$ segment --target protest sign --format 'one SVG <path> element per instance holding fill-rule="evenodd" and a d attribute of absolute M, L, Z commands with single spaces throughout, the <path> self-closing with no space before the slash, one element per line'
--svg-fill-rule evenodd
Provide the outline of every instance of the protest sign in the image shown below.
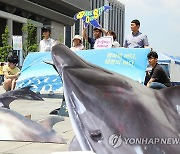
<path fill-rule="evenodd" d="M 102 37 L 96 40 L 94 46 L 95 49 L 111 48 L 112 46 L 113 41 L 113 37 L 111 36 L 104 36 L 106 37 Z"/>
<path fill-rule="evenodd" d="M 13 50 L 22 50 L 22 36 L 13 36 Z"/>

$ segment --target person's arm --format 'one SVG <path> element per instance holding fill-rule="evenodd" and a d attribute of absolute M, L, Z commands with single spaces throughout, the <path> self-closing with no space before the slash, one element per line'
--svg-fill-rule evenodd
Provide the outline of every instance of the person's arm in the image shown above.
<path fill-rule="evenodd" d="M 154 82 L 159 81 L 161 74 L 158 68 L 156 68 L 158 67 L 154 68 L 153 74 L 152 74 L 150 79 L 147 84 L 147 87 L 149 87 L 151 82 Z"/>
<path fill-rule="evenodd" d="M 102 31 L 106 36 L 108 31 L 103 28 L 100 28 L 101 32 Z"/>
<path fill-rule="evenodd" d="M 19 71 L 17 74 L 13 75 L 9 75 L 8 72 L 4 72 L 4 75 L 6 79 L 10 78 L 11 79 L 17 79 L 19 77 L 20 73 Z"/>
<path fill-rule="evenodd" d="M 86 26 L 83 30 L 82 34 L 84 39 L 87 41 L 88 41 L 88 37 L 86 33 L 87 28 Z"/>
<path fill-rule="evenodd" d="M 149 45 L 147 36 L 145 34 L 144 39 L 144 48 L 150 48 Z"/>
<path fill-rule="evenodd" d="M 127 48 L 127 40 L 125 38 L 123 45 L 124 48 Z"/>
<path fill-rule="evenodd" d="M 154 78 L 150 78 L 150 79 L 147 84 L 147 87 L 150 87 L 151 82 L 154 82 L 156 80 Z"/>

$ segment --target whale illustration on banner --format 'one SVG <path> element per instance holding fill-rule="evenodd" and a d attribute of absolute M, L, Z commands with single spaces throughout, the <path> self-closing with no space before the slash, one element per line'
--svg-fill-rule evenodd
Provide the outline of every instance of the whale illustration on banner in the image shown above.
<path fill-rule="evenodd" d="M 180 147 L 178 142 L 180 131 L 180 86 L 171 87 L 160 90 L 153 90 L 129 78 L 124 76 L 89 63 L 79 57 L 63 44 L 57 44 L 52 49 L 52 56 L 53 62 L 59 74 L 62 77 L 65 99 L 72 125 L 81 149 L 84 151 L 92 151 L 98 154 L 115 154 L 119 153 L 128 154 L 161 154 L 163 153 L 167 154 L 171 153 L 176 154 L 180 154 Z M 150 140 L 151 142 L 141 144 L 140 139 Z M 127 139 L 139 139 L 137 143 L 134 144 Z M 170 142 L 166 142 L 169 138 L 172 139 L 174 144 L 167 144 Z M 153 139 L 159 139 L 151 145 Z M 165 139 L 166 141 L 162 143 L 162 139 Z M 175 143 L 173 139 L 177 139 Z"/>

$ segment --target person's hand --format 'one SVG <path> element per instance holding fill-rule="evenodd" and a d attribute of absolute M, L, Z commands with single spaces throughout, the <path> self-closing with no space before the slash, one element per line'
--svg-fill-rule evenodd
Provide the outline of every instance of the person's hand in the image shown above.
<path fill-rule="evenodd" d="M 86 27 L 84 26 L 83 30 L 87 30 L 88 27 Z"/>
<path fill-rule="evenodd" d="M 21 72 L 18 72 L 16 75 L 17 78 L 20 76 Z"/>

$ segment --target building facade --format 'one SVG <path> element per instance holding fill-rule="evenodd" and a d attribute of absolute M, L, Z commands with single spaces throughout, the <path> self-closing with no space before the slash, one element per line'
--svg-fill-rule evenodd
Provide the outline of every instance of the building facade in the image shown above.
<path fill-rule="evenodd" d="M 4 33 L 5 26 L 8 25 L 8 27 L 10 34 L 9 43 L 12 44 L 12 36 L 15 35 L 19 35 L 24 36 L 23 32 L 22 34 L 22 29 L 23 25 L 27 23 L 27 19 L 31 19 L 31 20 L 37 27 L 37 44 L 41 39 L 41 29 L 44 25 L 45 26 L 51 27 L 51 37 L 55 39 L 59 39 L 60 38 L 64 40 L 65 40 L 65 26 L 69 25 L 70 26 L 74 25 L 75 20 L 74 19 L 74 14 L 82 10 L 85 10 L 90 9 L 90 5 L 88 0 L 75 0 L 77 1 L 71 0 L 0 0 L 0 36 Z M 2 45 L 2 41 L 0 37 L 0 46 Z"/>
<path fill-rule="evenodd" d="M 112 30 L 116 32 L 117 36 L 117 40 L 122 46 L 124 37 L 124 28 L 125 8 L 124 4 L 123 4 L 117 0 L 0 0 L 0 46 L 2 45 L 2 41 L 1 36 L 4 32 L 5 27 L 7 24 L 10 34 L 9 40 L 9 44 L 12 45 L 12 35 L 19 35 L 23 37 L 23 42 L 25 42 L 25 36 L 22 31 L 22 27 L 27 23 L 27 19 L 31 19 L 32 23 L 34 23 L 37 27 L 37 43 L 42 39 L 41 32 L 41 27 L 46 26 L 51 27 L 51 36 L 53 39 L 62 40 L 68 47 L 72 46 L 72 39 L 75 34 L 79 34 L 82 35 L 82 31 L 84 26 L 82 20 L 74 20 L 74 15 L 78 12 L 84 10 L 92 10 L 101 6 L 108 5 L 112 7 L 112 10 L 105 12 L 97 19 L 100 24 L 104 29 L 108 30 Z M 88 32 L 88 36 L 93 37 L 93 27 L 89 25 Z"/>
<path fill-rule="evenodd" d="M 111 6 L 112 9 L 107 12 L 102 13 L 102 15 L 97 19 L 100 24 L 103 28 L 107 30 L 111 30 L 115 31 L 117 36 L 117 40 L 121 45 L 121 46 L 123 45 L 124 35 L 125 14 L 125 5 L 120 2 L 121 1 L 115 0 L 89 0 L 91 9 L 89 10 L 92 10 L 96 8 L 100 8 L 102 6 L 106 5 Z M 83 22 L 81 20 L 77 20 L 74 26 L 66 26 L 66 32 L 68 37 L 66 37 L 66 45 L 70 47 L 71 45 L 72 47 L 72 41 L 71 43 L 72 38 L 75 34 L 79 34 L 82 35 L 83 26 Z M 93 28 L 92 26 L 88 26 L 88 32 L 87 32 L 89 37 L 93 37 Z"/>

